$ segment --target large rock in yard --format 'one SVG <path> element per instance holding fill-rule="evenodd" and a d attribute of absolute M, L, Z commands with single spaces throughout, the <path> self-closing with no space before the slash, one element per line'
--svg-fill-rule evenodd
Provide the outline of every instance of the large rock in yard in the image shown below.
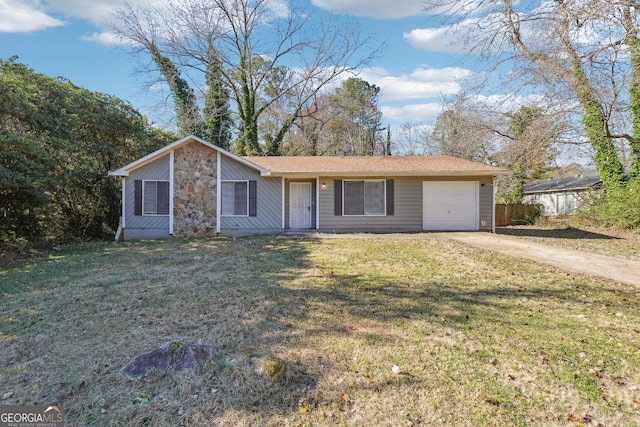
<path fill-rule="evenodd" d="M 247 369 L 262 378 L 274 382 L 279 380 L 287 370 L 287 363 L 284 361 L 270 354 L 264 353 L 257 353 L 249 352 L 236 359 L 229 362 L 232 365 L 234 365 L 243 369 Z"/>
<path fill-rule="evenodd" d="M 121 370 L 121 374 L 127 378 L 132 380 L 141 378 L 147 375 L 152 369 L 170 370 L 177 372 L 188 370 L 199 372 L 211 357 L 213 353 L 213 346 L 201 340 L 194 344 L 186 344 L 180 340 L 174 340 L 164 344 L 153 350 L 141 354 L 135 357 L 124 366 Z"/>

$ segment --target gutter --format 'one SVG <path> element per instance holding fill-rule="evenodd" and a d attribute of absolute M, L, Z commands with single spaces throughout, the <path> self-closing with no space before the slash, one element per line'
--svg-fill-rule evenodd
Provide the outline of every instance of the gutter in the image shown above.
<path fill-rule="evenodd" d="M 510 175 L 513 173 L 505 170 L 504 172 L 500 171 L 413 171 L 409 172 L 405 171 L 319 171 L 290 172 L 276 171 L 269 171 L 261 172 L 261 176 L 282 177 L 296 177 L 298 178 L 307 177 L 311 178 L 319 176 L 339 176 L 343 177 L 348 176 L 356 177 L 371 176 L 393 176 L 412 177 L 435 176 L 440 176 L 444 177 L 449 176 L 466 177 L 489 176 L 493 177 L 499 175 Z"/>

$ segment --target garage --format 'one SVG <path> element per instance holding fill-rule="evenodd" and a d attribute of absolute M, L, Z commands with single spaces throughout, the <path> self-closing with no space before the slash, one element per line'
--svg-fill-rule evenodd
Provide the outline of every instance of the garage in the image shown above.
<path fill-rule="evenodd" d="M 427 231 L 474 231 L 479 229 L 479 183 L 475 181 L 444 181 L 440 182 L 423 182 L 423 229 Z"/>

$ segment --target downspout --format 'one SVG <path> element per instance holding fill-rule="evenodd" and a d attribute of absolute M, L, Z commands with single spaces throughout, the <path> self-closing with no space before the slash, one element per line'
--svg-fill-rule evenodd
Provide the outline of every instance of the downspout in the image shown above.
<path fill-rule="evenodd" d="M 169 159 L 170 163 L 169 178 L 170 183 L 169 192 L 169 235 L 173 237 L 174 231 L 174 171 L 174 150 L 171 150 L 169 154 L 171 159 Z"/>
<path fill-rule="evenodd" d="M 126 201 L 125 193 L 126 195 L 125 189 L 126 191 L 126 177 L 123 177 L 122 180 L 122 204 L 121 202 L 122 207 L 122 211 L 121 216 L 122 214 L 121 221 L 121 225 L 122 229 L 126 229 L 126 211 L 125 207 Z"/>
<path fill-rule="evenodd" d="M 320 176 L 316 177 L 316 198 L 315 202 L 316 210 L 316 230 L 319 230 L 319 218 L 320 220 L 319 211 L 319 207 L 320 187 L 320 181 L 319 177 Z"/>
<path fill-rule="evenodd" d="M 220 216 L 221 208 L 221 176 L 222 178 L 221 169 L 221 160 L 222 154 L 218 150 L 216 153 L 216 234 L 219 235 L 221 231 L 221 214 Z"/>
<path fill-rule="evenodd" d="M 284 232 L 285 229 L 285 180 L 284 176 L 282 177 L 281 178 L 281 227 Z"/>
<path fill-rule="evenodd" d="M 122 177 L 121 182 L 122 189 L 121 204 L 121 215 L 119 219 L 119 225 L 115 235 L 115 242 L 120 241 L 125 225 L 125 214 L 126 210 L 125 207 L 125 200 L 126 177 Z"/>

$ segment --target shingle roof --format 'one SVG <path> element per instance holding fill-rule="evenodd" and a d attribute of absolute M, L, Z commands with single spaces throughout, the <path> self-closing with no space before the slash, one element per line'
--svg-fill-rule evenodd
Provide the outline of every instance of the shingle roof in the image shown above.
<path fill-rule="evenodd" d="M 465 176 L 476 175 L 499 175 L 510 174 L 510 171 L 492 166 L 447 156 L 275 156 L 271 157 L 259 156 L 248 156 L 242 158 L 269 171 L 271 175 L 277 176 L 290 175 L 357 175 L 361 176 L 370 175 L 414 175 L 461 175 Z"/>
<path fill-rule="evenodd" d="M 602 182 L 597 174 L 585 174 L 566 177 L 545 179 L 546 180 L 539 180 L 524 184 L 524 194 L 532 193 L 575 190 L 582 190 L 592 188 L 599 188 L 602 184 Z"/>

